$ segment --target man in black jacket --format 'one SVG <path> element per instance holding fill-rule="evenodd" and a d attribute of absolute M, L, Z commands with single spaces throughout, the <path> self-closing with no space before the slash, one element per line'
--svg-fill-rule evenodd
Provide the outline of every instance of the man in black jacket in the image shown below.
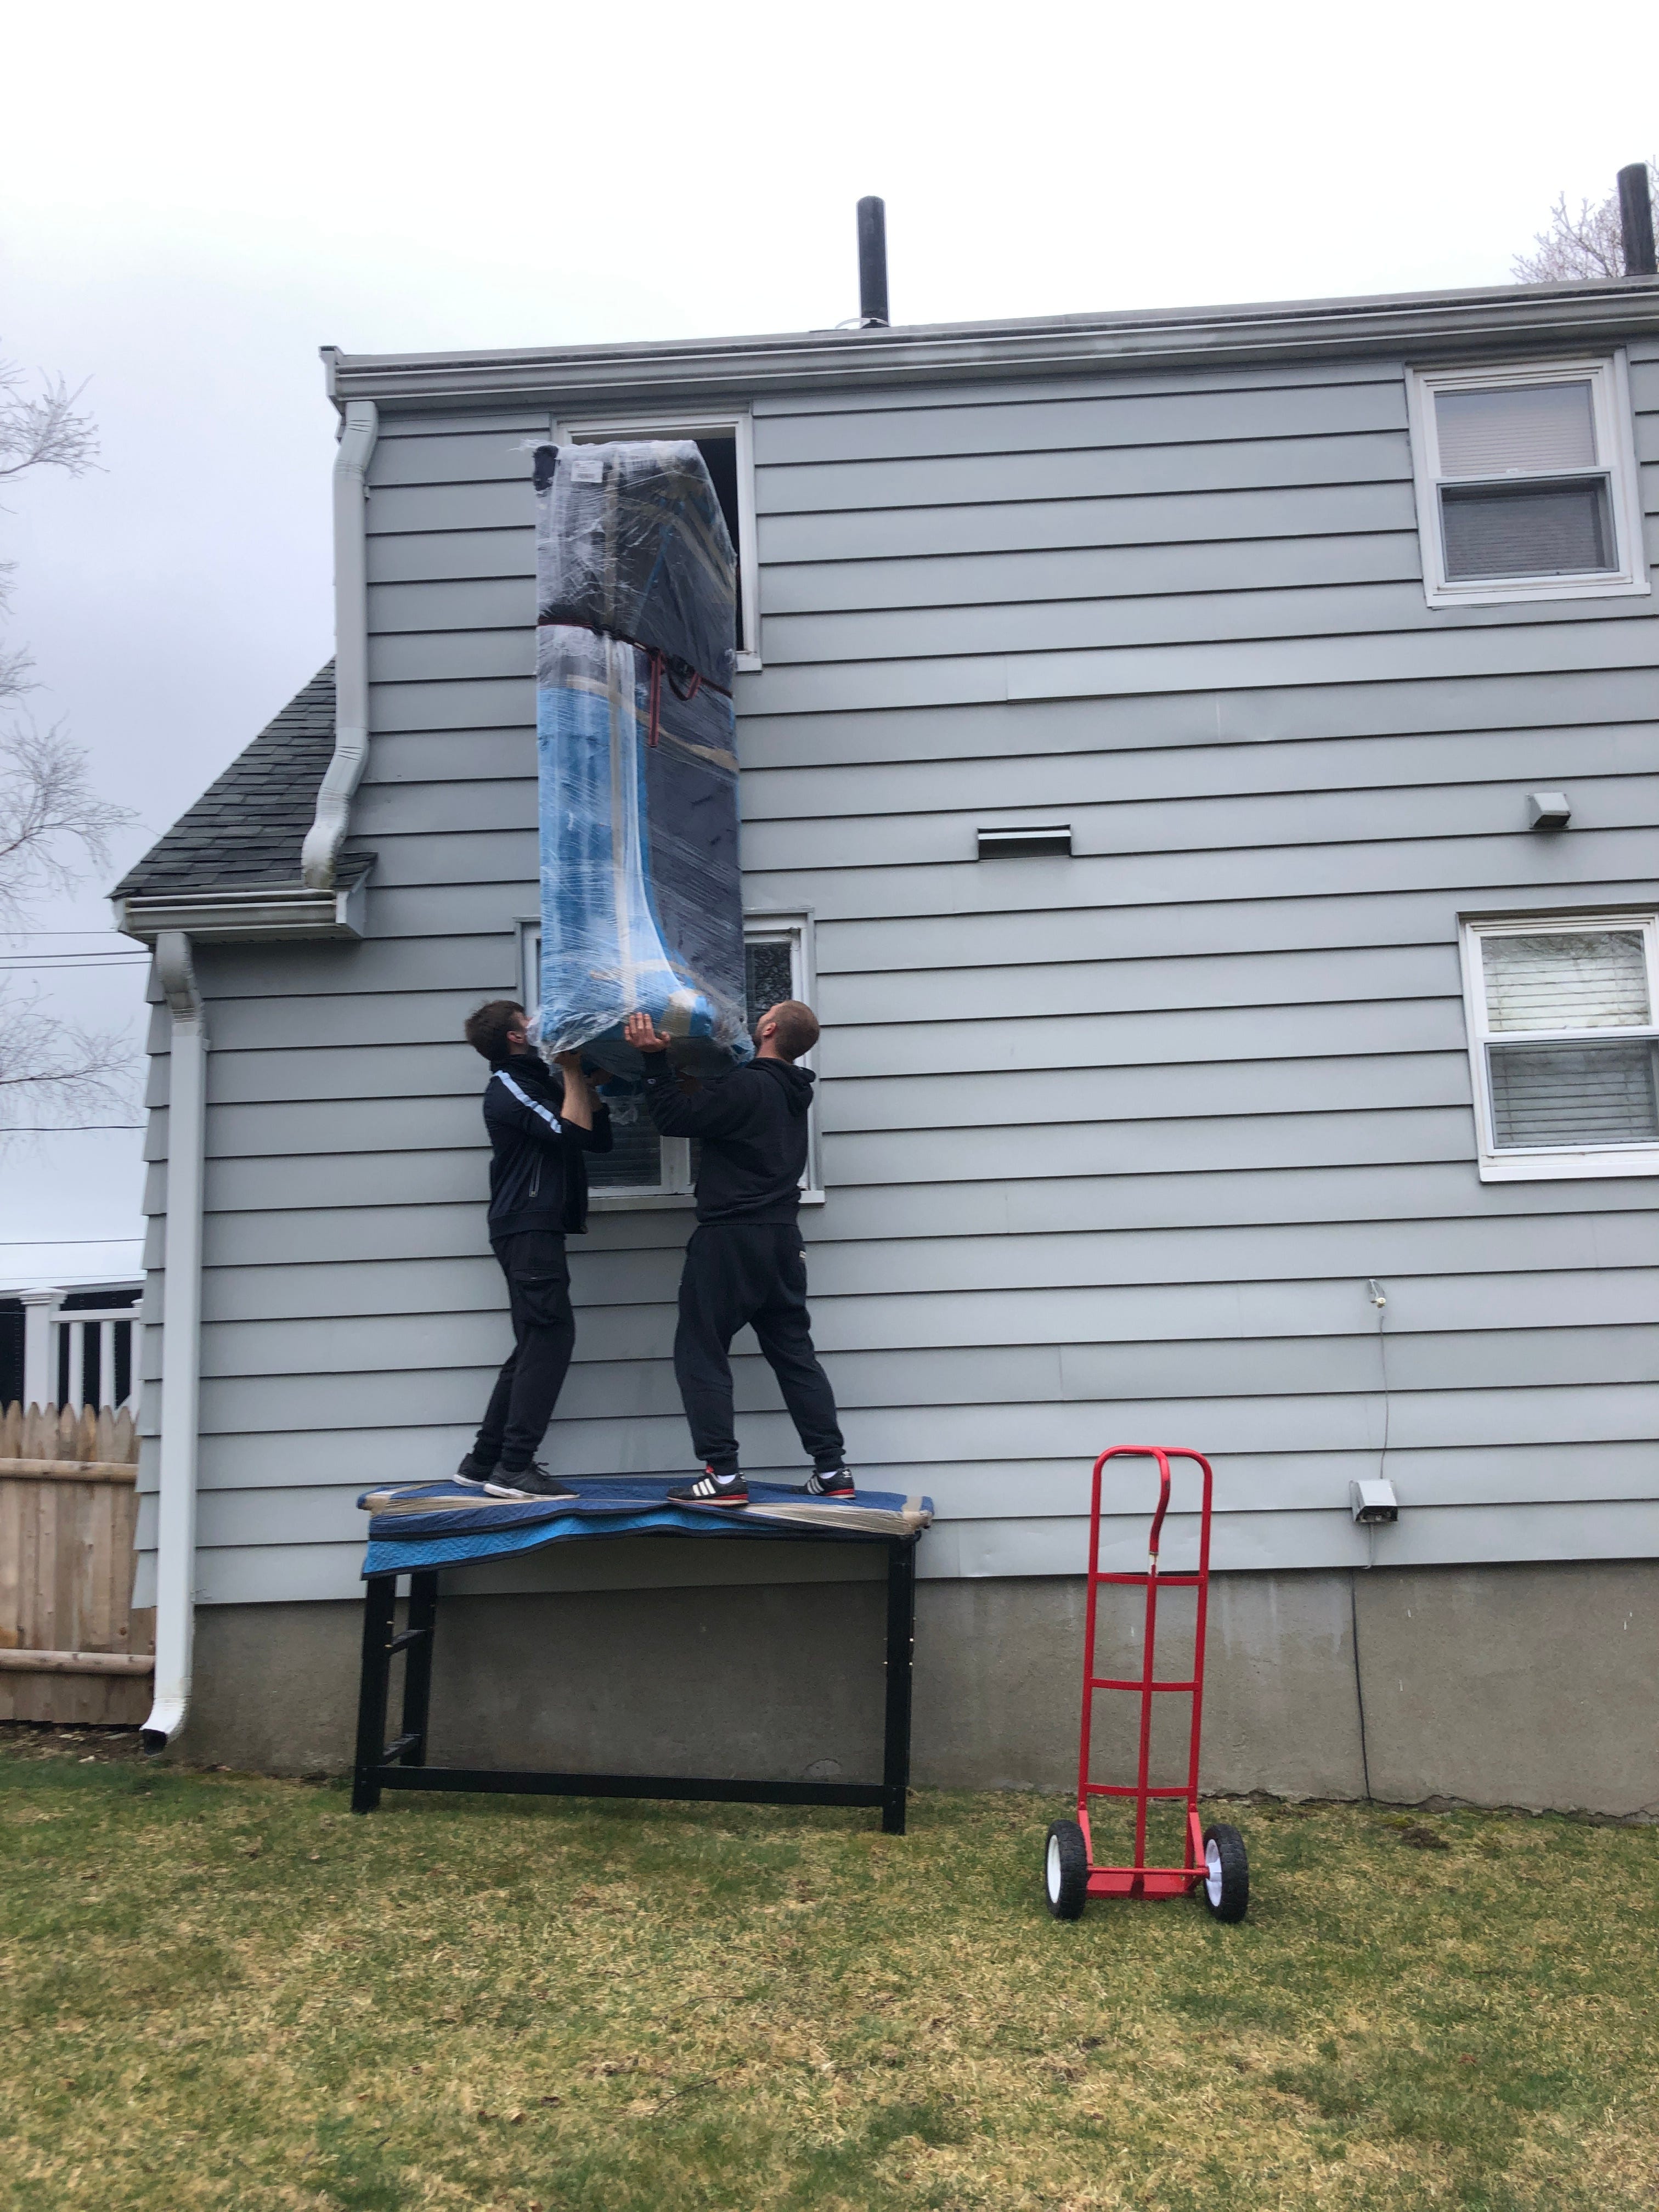
<path fill-rule="evenodd" d="M 669 1497 L 715 1505 L 747 1504 L 735 1432 L 729 1345 L 739 1328 L 750 1322 L 814 1468 L 805 1490 L 814 1495 L 852 1497 L 854 1480 L 846 1468 L 834 1396 L 811 1343 L 805 1260 L 797 1220 L 800 1182 L 806 1163 L 812 1074 L 793 1064 L 818 1038 L 818 1023 L 805 1004 L 787 1000 L 770 1008 L 755 1025 L 756 1058 L 705 1091 L 682 1092 L 665 1055 L 670 1042 L 642 1012 L 630 1016 L 624 1035 L 646 1057 L 646 1098 L 653 1124 L 660 1134 L 698 1138 L 702 1146 L 696 1187 L 697 1224 L 688 1244 L 680 1289 L 674 1366 L 696 1450 L 705 1462 L 703 1476 Z"/>
<path fill-rule="evenodd" d="M 493 1249 L 507 1279 L 515 1346 L 500 1371 L 475 1443 L 458 1468 L 458 1480 L 504 1498 L 562 1498 L 577 1494 L 535 1461 L 574 1350 L 574 1327 L 564 1237 L 586 1229 L 587 1193 L 585 1154 L 611 1150 L 609 1109 L 594 1099 L 575 1052 L 556 1055 L 562 1082 L 529 1046 L 526 1011 L 513 1001 L 495 1000 L 479 1007 L 465 1024 L 465 1036 L 492 1066 L 482 1107 L 492 1147 L 489 1231 Z"/>

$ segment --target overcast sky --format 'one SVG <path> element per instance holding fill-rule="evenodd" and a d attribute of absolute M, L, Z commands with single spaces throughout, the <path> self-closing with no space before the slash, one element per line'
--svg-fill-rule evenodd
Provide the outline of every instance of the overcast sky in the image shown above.
<path fill-rule="evenodd" d="M 62 719 L 94 757 L 104 789 L 141 817 L 116 858 L 124 866 L 162 830 L 331 652 L 328 523 L 333 428 L 316 351 L 483 347 L 776 331 L 832 325 L 857 311 L 853 204 L 866 191 L 887 198 L 892 313 L 896 323 L 1501 283 L 1559 192 L 1600 199 L 1620 167 L 1659 146 L 1659 11 L 1651 0 L 1607 0 L 1568 38 L 1559 9 L 1508 4 L 1077 6 L 740 5 L 310 4 L 110 6 L 9 10 L 0 37 L 0 352 L 87 383 L 103 437 L 103 474 L 30 483 L 0 518 L 0 555 L 20 563 L 9 641 L 34 650 L 41 720 Z M 95 1274 L 136 1249 L 22 1240 L 125 1238 L 137 1233 L 138 1136 L 119 1132 L 70 1133 L 0 1155 L 0 1282 Z M 87 1021 L 136 1023 L 143 963 L 50 971 L 48 986 Z M 97 885 L 45 918 L 66 933 L 108 930 Z M 10 956 L 115 951 L 119 941 L 82 933 L 0 947 Z"/>

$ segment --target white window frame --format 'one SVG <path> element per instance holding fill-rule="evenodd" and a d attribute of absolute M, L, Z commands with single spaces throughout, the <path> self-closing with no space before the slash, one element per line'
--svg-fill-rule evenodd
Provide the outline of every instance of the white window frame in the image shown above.
<path fill-rule="evenodd" d="M 727 410 L 586 416 L 556 418 L 549 425 L 553 444 L 634 439 L 674 439 L 733 434 L 735 440 L 739 529 L 739 591 L 745 648 L 736 655 L 738 672 L 758 672 L 762 668 L 758 544 L 756 503 L 752 417 L 747 407 Z"/>
<path fill-rule="evenodd" d="M 1644 555 L 1640 480 L 1635 458 L 1627 360 L 1622 349 L 1600 356 L 1450 368 L 1413 368 L 1407 376 L 1407 398 L 1425 594 L 1429 606 L 1520 604 L 1545 600 L 1648 594 L 1650 588 Z M 1571 575 L 1449 580 L 1445 575 L 1440 494 L 1443 484 L 1525 482 L 1533 472 L 1516 472 L 1515 477 L 1450 477 L 1441 475 L 1434 397 L 1440 391 L 1588 380 L 1591 383 L 1599 473 L 1609 479 L 1609 505 L 1620 564 L 1617 569 Z M 1556 481 L 1576 471 L 1540 471 L 1539 481 Z"/>
<path fill-rule="evenodd" d="M 1659 1036 L 1659 1023 L 1639 1029 L 1493 1031 L 1488 1025 L 1481 942 L 1489 936 L 1637 930 L 1643 934 L 1647 964 L 1650 1015 L 1659 1014 L 1659 917 L 1649 911 L 1547 913 L 1462 917 L 1459 929 L 1480 1179 L 1484 1182 L 1599 1178 L 1659 1175 L 1659 1143 L 1523 1149 L 1495 1146 L 1487 1050 L 1489 1043 L 1556 1042 L 1623 1039 L 1632 1042 Z"/>
<path fill-rule="evenodd" d="M 746 911 L 744 924 L 745 943 L 787 941 L 791 948 L 792 996 L 816 1008 L 817 988 L 814 918 L 811 908 Z M 818 1087 L 816 1084 L 809 1112 L 808 1161 L 802 1188 L 801 1204 L 821 1205 L 824 1199 Z M 799 1066 L 817 1073 L 817 1048 L 801 1056 Z"/>
<path fill-rule="evenodd" d="M 662 1179 L 658 1186 L 606 1189 L 599 1186 L 604 1155 L 594 1158 L 591 1167 L 590 1211 L 622 1212 L 684 1209 L 694 1204 L 690 1140 L 661 1137 Z M 810 1005 L 815 1001 L 816 975 L 813 920 L 810 908 L 744 915 L 744 940 L 790 943 L 793 994 Z M 516 917 L 519 999 L 532 1019 L 539 1006 L 540 917 L 531 915 Z M 800 1203 L 811 1206 L 823 1203 L 818 1103 L 815 1095 L 809 1115 L 809 1158 Z M 803 1055 L 799 1065 L 816 1070 L 816 1052 Z"/>

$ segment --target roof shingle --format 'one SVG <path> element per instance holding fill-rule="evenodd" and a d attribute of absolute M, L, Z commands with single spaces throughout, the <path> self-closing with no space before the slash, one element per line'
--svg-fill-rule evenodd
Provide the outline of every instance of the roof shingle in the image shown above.
<path fill-rule="evenodd" d="M 335 674 L 331 660 L 299 693 L 115 887 L 114 897 L 137 896 L 185 890 L 297 886 L 301 879 L 301 848 L 314 818 L 318 791 L 333 754 L 335 738 Z"/>

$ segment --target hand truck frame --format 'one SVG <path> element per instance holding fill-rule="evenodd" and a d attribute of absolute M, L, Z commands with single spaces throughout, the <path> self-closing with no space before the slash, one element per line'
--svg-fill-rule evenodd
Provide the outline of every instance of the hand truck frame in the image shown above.
<path fill-rule="evenodd" d="M 1184 1448 L 1119 1445 L 1103 1451 L 1094 1463 L 1091 1490 L 1082 1700 L 1076 1818 L 1051 1824 L 1044 1852 L 1044 1891 L 1050 1911 L 1058 1919 L 1077 1919 L 1090 1897 L 1164 1898 L 1200 1893 L 1214 1917 L 1229 1923 L 1243 1919 L 1248 1905 L 1248 1863 L 1243 1838 L 1230 1823 L 1203 1825 L 1197 1803 L 1213 1489 L 1212 1465 L 1201 1454 Z M 1103 1474 L 1109 1460 L 1150 1457 L 1157 1465 L 1160 1489 L 1149 1536 L 1147 1569 L 1141 1572 L 1103 1572 L 1100 1562 Z M 1099 1678 L 1096 1672 L 1097 1597 L 1101 1584 L 1145 1591 L 1143 1668 L 1139 1679 Z M 1133 1693 L 1139 1701 L 1136 1779 L 1132 1784 L 1091 1780 L 1091 1723 L 1095 1694 L 1110 1691 Z M 1160 1574 L 1159 1540 L 1171 1498 L 1170 1460 L 1190 1460 L 1202 1473 L 1197 1571 Z M 1153 1786 L 1149 1779 L 1153 1699 L 1168 1694 L 1186 1694 L 1192 1700 L 1187 1780 L 1176 1785 Z M 1155 1674 L 1159 1588 L 1193 1589 L 1196 1594 L 1193 1667 L 1190 1679 L 1164 1680 Z M 1118 1866 L 1096 1864 L 1090 1822 L 1091 1798 L 1133 1799 L 1135 1815 L 1133 1864 Z M 1148 1865 L 1146 1860 L 1148 1809 L 1152 1801 L 1185 1800 L 1184 1852 L 1181 1867 Z"/>

